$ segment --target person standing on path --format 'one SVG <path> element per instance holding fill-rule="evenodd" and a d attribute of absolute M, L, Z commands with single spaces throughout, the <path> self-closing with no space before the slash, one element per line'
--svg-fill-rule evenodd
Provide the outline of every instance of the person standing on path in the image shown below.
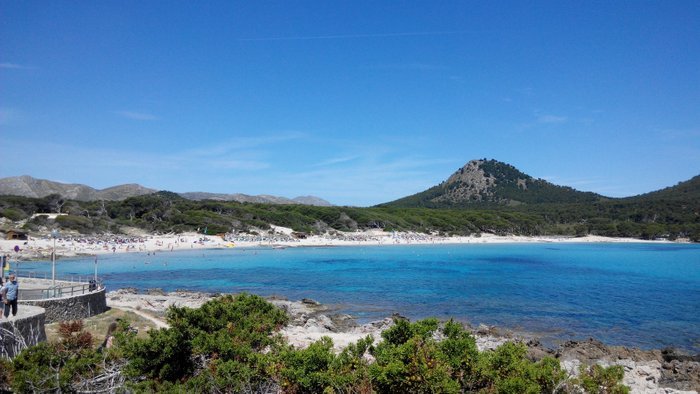
<path fill-rule="evenodd" d="M 12 316 L 15 317 L 17 313 L 18 287 L 15 274 L 11 274 L 8 281 L 3 285 L 2 289 L 0 289 L 0 295 L 2 299 L 4 308 L 3 315 L 6 319 L 12 310 Z"/>

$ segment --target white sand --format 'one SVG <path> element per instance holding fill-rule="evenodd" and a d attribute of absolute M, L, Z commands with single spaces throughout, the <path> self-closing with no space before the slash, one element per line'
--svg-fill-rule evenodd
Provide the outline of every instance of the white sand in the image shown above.
<path fill-rule="evenodd" d="M 399 245 L 444 244 L 544 243 L 602 243 L 667 242 L 671 241 L 648 241 L 630 238 L 613 238 L 590 235 L 583 237 L 545 236 L 527 236 L 483 234 L 479 236 L 462 236 L 446 237 L 407 232 L 385 232 L 381 230 L 362 231 L 309 236 L 303 239 L 296 239 L 290 236 L 293 230 L 274 225 L 272 230 L 255 237 L 247 235 L 235 236 L 226 241 L 222 237 L 191 233 L 163 235 L 123 236 L 101 237 L 101 241 L 93 237 L 75 235 L 58 238 L 55 242 L 57 256 L 93 255 L 136 252 L 148 253 L 200 249 L 209 249 L 239 247 L 273 247 L 336 246 Z M 11 260 L 50 259 L 54 244 L 54 240 L 50 238 L 31 238 L 27 241 L 13 240 L 0 240 L 0 254 L 8 254 Z M 19 252 L 14 251 L 15 247 L 19 247 Z"/>

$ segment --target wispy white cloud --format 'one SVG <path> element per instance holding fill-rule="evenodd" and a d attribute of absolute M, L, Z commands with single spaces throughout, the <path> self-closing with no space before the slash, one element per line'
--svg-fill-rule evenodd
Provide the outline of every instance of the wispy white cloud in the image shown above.
<path fill-rule="evenodd" d="M 289 154 L 297 144 L 280 148 L 271 145 L 306 138 L 304 133 L 290 132 L 283 135 L 251 137 L 239 142 L 232 138 L 220 147 L 216 144 L 198 146 L 194 148 L 157 151 L 148 146 L 104 147 L 93 147 L 44 141 L 12 140 L 3 145 L 9 153 L 6 158 L 9 165 L 0 168 L 0 175 L 28 174 L 47 179 L 65 178 L 65 174 L 72 174 L 72 182 L 88 184 L 95 187 L 106 187 L 122 183 L 138 183 L 148 187 L 179 192 L 198 190 L 214 192 L 279 195 L 283 196 L 316 195 L 338 204 L 359 205 L 371 205 L 391 200 L 423 190 L 439 182 L 462 161 L 443 158 L 434 159 L 410 154 L 403 148 L 369 147 L 365 144 L 337 140 L 331 145 L 343 148 L 336 156 L 329 156 L 323 163 L 313 156 Z M 310 139 L 308 143 L 327 147 L 329 141 Z M 193 144 L 204 144 L 194 139 Z"/>
<path fill-rule="evenodd" d="M 260 161 L 248 160 L 215 160 L 207 163 L 207 164 L 219 169 L 240 170 L 260 170 L 265 169 L 270 167 L 270 164 L 265 162 Z"/>
<path fill-rule="evenodd" d="M 448 67 L 440 65 L 426 63 L 416 62 L 412 62 L 408 63 L 380 64 L 363 67 L 363 69 L 374 70 L 402 71 L 432 71 L 447 70 Z"/>
<path fill-rule="evenodd" d="M 146 121 L 152 121 L 160 119 L 154 115 L 147 113 L 132 111 L 120 110 L 122 111 L 114 111 L 114 113 L 125 118 L 133 120 Z"/>
<path fill-rule="evenodd" d="M 294 131 L 280 132 L 276 134 L 251 137 L 242 137 L 232 138 L 219 142 L 214 145 L 202 146 L 191 149 L 184 152 L 185 154 L 200 157 L 214 157 L 226 155 L 241 150 L 246 150 L 303 139 L 307 137 L 305 133 Z"/>
<path fill-rule="evenodd" d="M 541 115 L 537 117 L 537 122 L 543 124 L 559 124 L 567 122 L 568 118 L 565 116 L 554 115 L 550 114 L 545 114 L 547 115 Z"/>
<path fill-rule="evenodd" d="M 351 34 L 321 35 L 293 36 L 261 37 L 239 38 L 238 41 L 284 41 L 307 40 L 323 40 L 346 39 L 375 38 L 407 37 L 414 36 L 428 36 L 445 35 L 458 34 L 465 31 L 433 31 L 431 32 L 408 32 L 386 33 Z"/>
<path fill-rule="evenodd" d="M 286 191 L 276 187 L 279 183 L 280 171 L 269 171 L 273 164 L 265 160 L 270 155 L 259 155 L 245 151 L 237 151 L 229 155 L 213 158 L 204 158 L 179 150 L 160 152 L 151 150 L 149 146 L 100 147 L 78 146 L 70 144 L 22 140 L 4 141 L 3 146 L 8 152 L 4 157 L 9 164 L 0 167 L 0 177 L 26 174 L 45 179 L 63 179 L 70 173 L 71 183 L 80 183 L 99 188 L 128 183 L 137 183 L 150 188 L 177 192 L 198 191 L 257 194 L 265 193 L 283 195 Z"/>
<path fill-rule="evenodd" d="M 26 70 L 33 70 L 37 67 L 24 65 L 13 63 L 3 62 L 5 63 L 0 63 L 0 68 L 5 69 Z"/>
<path fill-rule="evenodd" d="M 287 174 L 279 181 L 283 187 L 292 188 L 303 185 L 303 192 L 315 194 L 339 204 L 372 205 L 388 201 L 424 190 L 439 183 L 442 179 L 436 178 L 436 174 L 442 174 L 443 170 L 436 172 L 436 168 L 447 166 L 454 166 L 455 160 L 443 159 L 429 159 L 412 156 L 405 156 L 393 157 L 389 154 L 365 155 L 355 160 L 351 166 L 336 166 L 316 167 L 309 171 L 303 171 Z"/>
<path fill-rule="evenodd" d="M 345 156 L 333 158 L 314 164 L 313 167 L 321 167 L 330 166 L 334 165 L 348 162 L 353 161 L 359 158 L 361 156 L 357 155 L 353 155 L 351 156 Z"/>

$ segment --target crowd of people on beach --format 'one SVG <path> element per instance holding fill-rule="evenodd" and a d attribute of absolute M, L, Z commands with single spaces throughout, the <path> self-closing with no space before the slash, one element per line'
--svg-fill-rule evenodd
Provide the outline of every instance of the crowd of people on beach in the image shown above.
<path fill-rule="evenodd" d="M 283 234 L 262 235 L 256 234 L 226 234 L 223 238 L 225 242 L 238 243 L 248 243 L 271 244 L 280 243 L 299 242 L 299 239 L 289 235 Z"/>
<path fill-rule="evenodd" d="M 178 235 L 125 236 L 113 235 L 76 236 L 70 235 L 53 238 L 49 237 L 33 237 L 26 240 L 8 241 L 0 239 L 0 253 L 9 252 L 12 259 L 16 261 L 39 259 L 50 259 L 54 250 L 57 256 L 89 255 L 122 252 L 141 252 L 150 253 L 168 250 L 218 247 L 218 243 L 211 237 L 206 236 Z M 218 242 L 222 242 L 219 237 Z"/>
<path fill-rule="evenodd" d="M 266 244 L 283 244 L 294 243 L 298 244 L 303 243 L 303 240 L 311 240 L 316 239 L 318 243 L 324 243 L 333 244 L 334 242 L 343 243 L 388 244 L 436 243 L 443 242 L 448 238 L 428 234 L 397 232 L 379 234 L 362 232 L 331 232 L 321 235 L 311 236 L 306 234 L 294 233 L 288 234 L 273 232 L 265 234 L 228 233 L 224 237 L 225 242 L 240 243 L 255 243 L 263 245 Z"/>

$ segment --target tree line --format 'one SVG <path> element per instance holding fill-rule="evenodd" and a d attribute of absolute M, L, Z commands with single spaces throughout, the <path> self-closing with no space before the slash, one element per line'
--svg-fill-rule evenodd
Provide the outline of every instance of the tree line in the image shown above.
<path fill-rule="evenodd" d="M 649 199 L 622 199 L 580 203 L 558 203 L 526 204 L 515 206 L 481 205 L 458 208 L 408 208 L 381 206 L 363 208 L 353 207 L 263 204 L 205 200 L 201 201 L 187 200 L 174 193 L 164 191 L 153 194 L 129 198 L 121 201 L 83 201 L 67 200 L 58 195 L 36 198 L 12 196 L 0 196 L 0 216 L 21 224 L 23 229 L 31 232 L 56 227 L 85 234 L 120 233 L 123 226 L 134 227 L 157 233 L 197 231 L 210 233 L 251 232 L 268 229 L 273 225 L 288 227 L 296 231 L 311 234 L 332 231 L 349 231 L 375 229 L 390 231 L 409 231 L 445 235 L 477 235 L 483 233 L 492 233 L 502 235 L 554 235 L 575 236 L 594 235 L 651 239 L 665 238 L 669 239 L 686 238 L 696 242 L 700 241 L 700 199 L 659 198 Z M 63 213 L 54 220 L 50 220 L 43 214 Z"/>

